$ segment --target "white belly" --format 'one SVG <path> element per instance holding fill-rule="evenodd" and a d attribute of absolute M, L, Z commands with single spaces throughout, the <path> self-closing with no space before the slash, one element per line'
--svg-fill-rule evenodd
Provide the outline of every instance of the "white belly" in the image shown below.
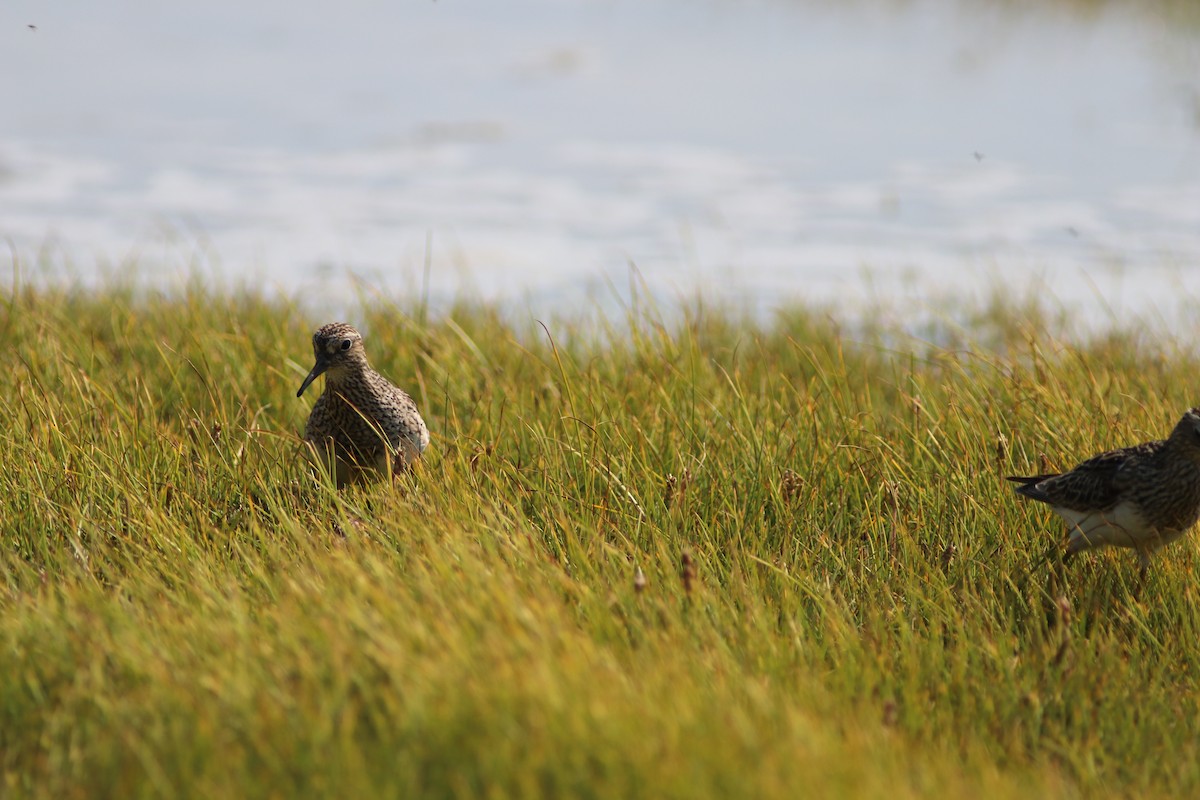
<path fill-rule="evenodd" d="M 1148 552 L 1154 550 L 1182 536 L 1183 530 L 1160 530 L 1150 527 L 1136 507 L 1130 503 L 1122 503 L 1107 512 L 1081 512 L 1059 507 L 1053 508 L 1069 525 L 1068 553 L 1075 553 L 1088 549 L 1105 546 L 1126 547 Z"/>

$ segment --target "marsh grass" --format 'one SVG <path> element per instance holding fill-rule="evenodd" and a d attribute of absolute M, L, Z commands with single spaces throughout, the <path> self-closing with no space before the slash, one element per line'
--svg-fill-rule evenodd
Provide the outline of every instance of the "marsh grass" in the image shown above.
<path fill-rule="evenodd" d="M 316 323 L 288 304 L 195 290 L 173 299 L 113 288 L 95 295 L 22 287 L 4 300 L 0 594 L 0 761 L 7 796 L 667 797 L 1195 795 L 1200 789 L 1196 554 L 1191 539 L 1167 549 L 1138 598 L 1128 552 L 1081 558 L 1055 587 L 1048 559 L 1063 531 L 1044 509 L 1020 503 L 1001 476 L 1063 466 L 1100 449 L 1162 435 L 1195 397 L 1196 354 L 1125 331 L 1074 343 L 1029 304 L 994 302 L 932 344 L 885 325 L 849 333 L 829 316 L 794 308 L 768 324 L 697 303 L 666 325 L 651 308 L 617 324 L 515 323 L 485 306 L 463 306 L 433 321 L 378 301 L 358 315 L 374 365 L 416 396 L 435 438 L 419 470 L 396 481 L 338 492 L 306 473 L 296 439 L 312 399 L 296 400 Z"/>

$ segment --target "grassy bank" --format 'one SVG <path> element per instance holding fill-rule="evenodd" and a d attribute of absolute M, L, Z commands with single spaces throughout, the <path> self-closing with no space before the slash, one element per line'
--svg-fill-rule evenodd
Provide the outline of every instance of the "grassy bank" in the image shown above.
<path fill-rule="evenodd" d="M 337 492 L 308 478 L 295 439 L 314 397 L 294 397 L 310 362 L 311 320 L 289 306 L 198 292 L 178 300 L 24 290 L 4 301 L 0 435 L 6 460 L 0 493 L 0 766 L 7 796 L 407 796 L 754 797 L 841 796 L 1194 795 L 1200 791 L 1199 639 L 1193 539 L 1168 548 L 1136 600 L 1134 557 L 1124 552 L 1080 558 L 1061 590 L 1048 590 L 1046 556 L 1063 531 L 1044 509 L 1021 504 L 1000 476 L 1074 464 L 1082 454 L 1164 434 L 1195 395 L 1200 358 L 1123 332 L 1074 346 L 1041 331 L 1037 314 L 1004 304 L 982 311 L 950 350 L 888 330 L 846 333 L 825 317 L 796 310 L 767 325 L 698 307 L 667 327 L 647 315 L 615 330 L 506 322 L 488 308 L 464 308 L 424 326 L 399 308 L 371 306 L 356 316 L 375 366 L 415 396 L 435 437 L 421 469 L 396 483 Z"/>

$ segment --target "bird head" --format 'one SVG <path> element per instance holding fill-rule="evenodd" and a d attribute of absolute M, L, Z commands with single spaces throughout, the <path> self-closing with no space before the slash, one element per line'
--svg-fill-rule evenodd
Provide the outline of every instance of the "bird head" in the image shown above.
<path fill-rule="evenodd" d="M 1186 449 L 1194 454 L 1196 458 L 1200 460 L 1200 407 L 1189 409 L 1181 418 L 1173 430 L 1169 438 L 1171 442 Z"/>
<path fill-rule="evenodd" d="M 328 374 L 329 380 L 336 380 L 348 372 L 363 370 L 367 367 L 367 362 L 361 334 L 349 324 L 337 322 L 324 325 L 315 332 L 312 339 L 315 361 L 314 366 L 303 382 L 297 393 L 297 397 L 301 396 L 311 383 L 322 374 Z"/>

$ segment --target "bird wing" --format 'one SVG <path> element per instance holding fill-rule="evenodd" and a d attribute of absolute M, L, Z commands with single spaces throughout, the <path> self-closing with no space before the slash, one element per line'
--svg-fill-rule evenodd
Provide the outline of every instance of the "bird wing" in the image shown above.
<path fill-rule="evenodd" d="M 1139 462 L 1162 446 L 1162 442 L 1150 442 L 1143 444 L 1104 452 L 1083 462 L 1070 471 L 1062 474 L 1027 477 L 1013 477 L 1009 479 L 1022 484 L 1015 491 L 1029 498 L 1055 506 L 1082 511 L 1107 509 L 1119 501 L 1129 476 Z"/>

